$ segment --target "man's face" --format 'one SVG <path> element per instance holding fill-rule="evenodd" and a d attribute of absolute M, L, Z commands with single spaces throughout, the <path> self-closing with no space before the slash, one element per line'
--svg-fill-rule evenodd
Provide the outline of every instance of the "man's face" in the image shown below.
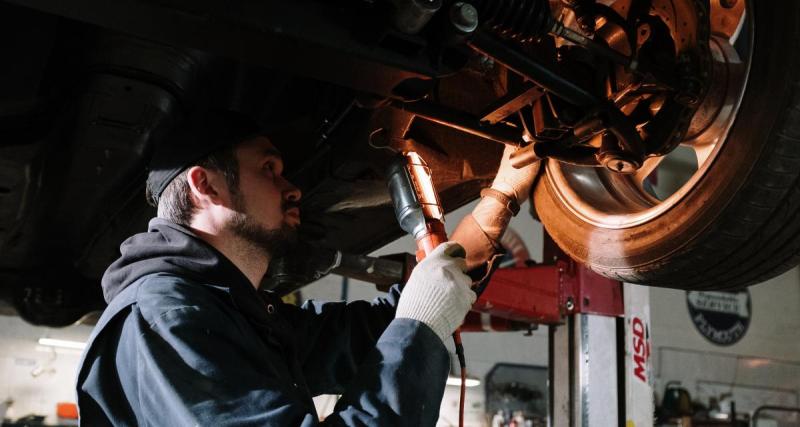
<path fill-rule="evenodd" d="M 285 252 L 296 240 L 296 229 L 300 223 L 299 201 L 301 196 L 299 189 L 290 183 L 282 176 L 283 164 L 280 154 L 266 137 L 258 137 L 237 145 L 236 152 L 239 169 L 239 189 L 231 192 L 231 196 L 234 212 L 227 225 L 233 233 L 263 249 L 272 256 L 278 256 Z"/>

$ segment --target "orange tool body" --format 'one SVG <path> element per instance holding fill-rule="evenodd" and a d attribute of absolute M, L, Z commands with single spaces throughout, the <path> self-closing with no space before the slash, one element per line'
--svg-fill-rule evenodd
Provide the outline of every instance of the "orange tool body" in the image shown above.
<path fill-rule="evenodd" d="M 417 248 L 416 255 L 417 262 L 421 261 L 440 244 L 449 241 L 444 226 L 444 212 L 433 184 L 430 169 L 421 157 L 415 152 L 408 152 L 400 156 L 390 165 L 387 175 L 390 193 L 395 209 L 395 214 L 400 225 L 403 230 L 414 236 Z M 452 334 L 461 367 L 461 387 L 459 413 L 459 425 L 463 427 L 466 371 L 463 347 L 459 329 Z"/>
<path fill-rule="evenodd" d="M 440 244 L 448 240 L 444 226 L 444 213 L 436 191 L 433 185 L 430 169 L 421 157 L 416 152 L 410 152 L 405 155 L 409 177 L 422 212 L 425 228 L 420 230 L 414 235 L 417 245 L 416 257 L 418 262 L 423 259 Z"/>

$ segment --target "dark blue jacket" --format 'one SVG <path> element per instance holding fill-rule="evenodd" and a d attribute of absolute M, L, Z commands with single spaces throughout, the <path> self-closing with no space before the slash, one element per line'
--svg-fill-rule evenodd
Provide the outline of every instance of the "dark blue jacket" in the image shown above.
<path fill-rule="evenodd" d="M 129 238 L 121 247 L 122 257 L 110 267 L 103 279 L 104 293 L 110 302 L 91 336 L 79 370 L 77 390 L 82 425 L 92 426 L 129 425 L 176 426 L 213 425 L 303 426 L 324 425 L 435 425 L 449 367 L 449 359 L 442 341 L 425 325 L 410 319 L 393 319 L 399 292 L 395 287 L 387 297 L 368 302 L 338 303 L 306 303 L 302 308 L 286 304 L 267 292 L 257 292 L 238 269 L 218 252 L 184 228 L 159 219 L 150 222 L 149 231 Z M 331 417 L 319 422 L 311 397 L 320 394 L 342 394 Z"/>

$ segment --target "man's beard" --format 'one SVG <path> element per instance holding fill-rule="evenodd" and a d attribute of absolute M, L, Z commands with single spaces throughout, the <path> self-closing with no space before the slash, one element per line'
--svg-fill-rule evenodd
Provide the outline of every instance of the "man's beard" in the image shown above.
<path fill-rule="evenodd" d="M 234 208 L 236 211 L 228 224 L 228 228 L 237 236 L 260 249 L 264 251 L 272 258 L 283 256 L 291 250 L 298 243 L 297 230 L 293 227 L 283 222 L 278 229 L 267 229 L 252 218 L 252 216 L 248 215 L 245 206 L 244 201 L 241 197 L 234 196 Z M 282 203 L 282 211 L 285 212 L 290 208 L 286 203 Z"/>

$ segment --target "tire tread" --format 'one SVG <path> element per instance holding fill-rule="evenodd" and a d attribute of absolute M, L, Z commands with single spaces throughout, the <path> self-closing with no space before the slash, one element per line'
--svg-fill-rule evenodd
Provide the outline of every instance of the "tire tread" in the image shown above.
<path fill-rule="evenodd" d="M 622 281 L 688 289 L 733 289 L 762 282 L 796 266 L 800 259 L 800 78 L 790 84 L 789 105 L 773 129 L 767 147 L 751 173 L 751 177 L 726 209 L 723 215 L 701 241 L 688 246 L 671 258 L 667 264 L 657 263 L 634 269 L 622 269 L 614 271 L 613 276 Z M 674 282 L 679 276 L 681 283 Z M 613 272 L 605 270 L 604 275 Z"/>

